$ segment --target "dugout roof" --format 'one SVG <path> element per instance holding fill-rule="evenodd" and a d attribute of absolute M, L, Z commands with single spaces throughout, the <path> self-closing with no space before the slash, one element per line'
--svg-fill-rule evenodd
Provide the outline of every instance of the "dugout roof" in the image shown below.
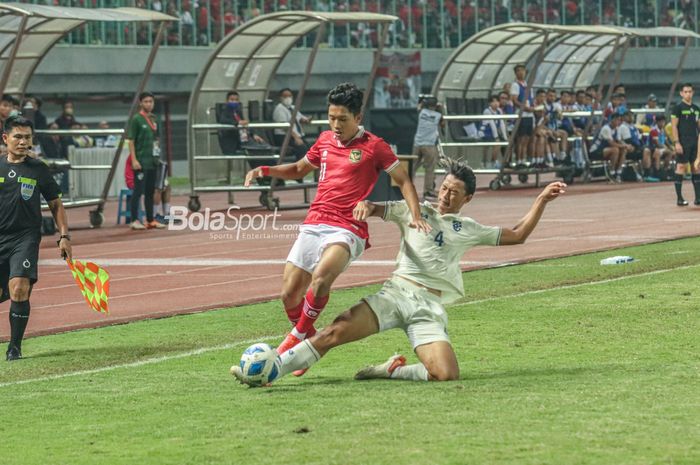
<path fill-rule="evenodd" d="M 176 21 L 179 19 L 158 12 L 135 8 L 89 8 L 59 7 L 20 3 L 0 3 L 0 86 L 2 93 L 23 94 L 30 78 L 41 61 L 54 45 L 67 33 L 89 21 L 148 22 Z"/>
<path fill-rule="evenodd" d="M 440 71 L 433 87 L 433 93 L 442 101 L 449 99 L 482 99 L 514 80 L 513 66 L 519 63 L 526 64 L 529 71 L 535 70 L 533 88 L 580 89 L 591 85 L 606 62 L 611 62 L 617 51 L 626 49 L 632 39 L 646 37 L 666 37 L 684 39 L 686 48 L 692 39 L 699 39 L 700 35 L 691 31 L 670 27 L 648 28 L 627 28 L 612 26 L 562 26 L 526 23 L 511 23 L 491 27 L 472 37 L 457 47 Z M 624 60 L 624 50 L 618 58 L 620 62 Z M 686 55 L 684 51 L 680 67 Z"/>

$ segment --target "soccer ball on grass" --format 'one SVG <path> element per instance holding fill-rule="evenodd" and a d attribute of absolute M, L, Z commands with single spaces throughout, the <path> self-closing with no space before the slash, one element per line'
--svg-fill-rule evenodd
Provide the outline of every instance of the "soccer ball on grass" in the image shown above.
<path fill-rule="evenodd" d="M 252 385 L 264 385 L 272 382 L 277 378 L 279 371 L 278 363 L 279 357 L 275 349 L 265 343 L 256 343 L 245 350 L 241 356 L 240 367 L 243 374 Z"/>

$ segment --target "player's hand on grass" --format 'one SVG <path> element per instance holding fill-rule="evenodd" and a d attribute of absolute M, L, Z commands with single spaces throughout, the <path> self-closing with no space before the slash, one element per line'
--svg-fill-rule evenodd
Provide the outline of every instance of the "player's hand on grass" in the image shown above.
<path fill-rule="evenodd" d="M 420 218 L 417 220 L 414 219 L 410 224 L 409 222 L 409 227 L 417 229 L 419 231 L 427 234 L 428 233 L 432 230 L 431 226 L 427 223 L 427 221 L 422 218 Z"/>
<path fill-rule="evenodd" d="M 244 182 L 244 187 L 250 187 L 251 184 L 254 179 L 258 178 L 263 177 L 263 174 L 261 169 L 259 168 L 255 168 L 247 172 Z"/>
<path fill-rule="evenodd" d="M 61 255 L 63 259 L 73 260 L 72 259 L 72 249 L 70 241 L 66 238 L 62 238 L 59 242 L 58 246 L 61 252 Z"/>
<path fill-rule="evenodd" d="M 540 196 L 545 202 L 549 202 L 557 198 L 561 195 L 565 193 L 566 184 L 562 182 L 553 182 L 546 186 L 540 195 Z"/>
<path fill-rule="evenodd" d="M 368 201 L 363 200 L 359 202 L 356 206 L 353 211 L 353 216 L 355 220 L 360 221 L 364 221 L 370 216 L 371 216 L 375 209 L 375 205 Z"/>

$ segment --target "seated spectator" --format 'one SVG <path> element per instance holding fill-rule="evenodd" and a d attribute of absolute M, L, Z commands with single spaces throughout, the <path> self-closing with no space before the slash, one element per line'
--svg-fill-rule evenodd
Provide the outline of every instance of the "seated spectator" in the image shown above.
<path fill-rule="evenodd" d="M 291 138 L 289 142 L 288 152 L 282 155 L 285 157 L 292 155 L 295 160 L 299 160 L 305 156 L 309 148 L 303 140 L 304 132 L 301 123 L 307 123 L 311 120 L 299 111 L 296 114 L 296 119 L 292 125 L 291 132 Z M 273 112 L 273 121 L 280 123 L 292 123 L 292 115 L 295 109 L 293 103 L 293 92 L 288 88 L 284 88 L 279 93 L 279 102 Z M 282 147 L 287 131 L 287 129 L 274 129 L 275 145 Z"/>
<path fill-rule="evenodd" d="M 637 117 L 636 123 L 639 125 L 643 125 L 651 129 L 655 124 L 655 120 L 657 116 L 657 113 L 639 113 Z M 657 97 L 653 94 L 649 94 L 646 105 L 641 109 L 657 109 Z"/>
<path fill-rule="evenodd" d="M 229 91 L 226 97 L 226 103 L 219 117 L 219 122 L 223 124 L 232 124 L 238 128 L 237 135 L 241 146 L 245 146 L 253 142 L 260 144 L 266 144 L 266 141 L 260 136 L 256 134 L 248 127 L 249 121 L 243 118 L 243 104 L 237 91 Z M 221 131 L 229 133 L 229 131 Z"/>
<path fill-rule="evenodd" d="M 121 137 L 113 134 L 106 134 L 104 135 L 99 135 L 94 138 L 95 144 L 98 147 L 117 147 L 119 143 Z M 109 123 L 103 119 L 98 125 L 98 128 L 104 130 L 110 129 Z"/>
<path fill-rule="evenodd" d="M 481 123 L 479 130 L 479 137 L 484 141 L 491 142 L 508 140 L 508 134 L 506 129 L 505 120 L 484 119 Z M 489 104 L 483 111 L 483 115 L 502 115 L 504 113 L 500 106 L 501 102 L 501 96 L 493 94 L 489 100 Z M 501 147 L 495 145 L 491 150 L 491 156 L 490 163 L 486 166 L 489 168 L 501 169 L 502 165 L 500 159 Z M 507 101 L 507 96 L 504 96 L 502 100 Z"/>
<path fill-rule="evenodd" d="M 608 160 L 612 175 L 612 181 L 617 182 L 621 182 L 621 168 L 625 160 L 625 156 L 627 149 L 624 143 L 619 142 L 617 138 L 617 129 L 622 121 L 622 117 L 619 113 L 615 113 L 599 130 L 594 137 L 589 150 L 589 156 L 591 160 Z"/>
<path fill-rule="evenodd" d="M 39 138 L 39 142 L 42 154 L 47 158 L 52 158 L 57 159 L 62 158 L 61 151 L 61 145 L 60 136 L 54 135 L 43 135 Z M 59 129 L 57 123 L 51 123 L 48 128 L 50 130 L 54 130 Z"/>
<path fill-rule="evenodd" d="M 591 106 L 592 97 L 582 90 L 576 91 L 575 102 L 572 106 L 572 110 L 579 112 L 585 111 L 589 112 L 592 111 L 592 104 Z M 588 122 L 588 118 L 584 117 L 573 117 L 572 120 L 574 128 L 582 132 L 584 131 L 586 127 Z"/>
<path fill-rule="evenodd" d="M 617 93 L 613 93 L 611 100 L 608 104 L 607 108 L 604 110 L 603 115 L 605 119 L 609 119 L 612 114 L 619 111 L 621 107 L 623 112 L 627 109 L 625 105 L 626 98 L 625 94 Z"/>
<path fill-rule="evenodd" d="M 547 110 L 546 99 L 547 92 L 543 89 L 539 89 L 536 93 L 533 105 L 535 123 L 533 143 L 531 152 L 534 153 L 531 166 L 537 168 L 542 168 L 547 166 L 545 161 L 547 154 L 551 158 L 552 143 L 556 142 L 555 136 L 549 125 L 549 115 Z"/>
<path fill-rule="evenodd" d="M 547 125 L 552 134 L 552 140 L 549 145 L 549 150 L 547 154 L 547 163 L 550 167 L 558 156 L 559 161 L 564 160 L 568 152 L 568 139 L 569 133 L 564 128 L 565 122 L 562 114 L 565 104 L 568 108 L 568 93 L 562 92 L 562 97 L 560 101 L 556 101 L 556 91 L 553 89 L 549 89 L 546 94 L 545 107 L 547 114 Z"/>
<path fill-rule="evenodd" d="M 656 182 L 662 180 L 661 169 L 661 160 L 664 160 L 664 171 L 668 171 L 669 167 L 674 159 L 675 155 L 675 150 L 665 132 L 666 118 L 662 113 L 656 116 L 655 124 L 651 129 L 649 134 L 648 145 L 643 162 L 643 175 L 646 182 Z"/>
<path fill-rule="evenodd" d="M 633 114 L 629 111 L 622 112 L 618 112 L 622 114 L 622 121 L 617 131 L 617 137 L 620 142 L 624 144 L 625 148 L 625 160 L 631 160 L 637 163 L 641 163 L 644 156 L 644 146 L 643 148 L 641 133 L 637 127 L 633 124 Z M 637 172 L 637 180 L 640 181 L 642 180 L 641 176 Z"/>
<path fill-rule="evenodd" d="M 77 134 L 72 136 L 72 140 L 69 145 L 72 145 L 78 148 L 87 148 L 92 147 L 95 145 L 92 137 L 88 135 L 84 134 Z M 74 122 L 70 129 L 75 130 L 80 130 L 87 129 L 87 125 L 81 124 L 77 122 Z"/>

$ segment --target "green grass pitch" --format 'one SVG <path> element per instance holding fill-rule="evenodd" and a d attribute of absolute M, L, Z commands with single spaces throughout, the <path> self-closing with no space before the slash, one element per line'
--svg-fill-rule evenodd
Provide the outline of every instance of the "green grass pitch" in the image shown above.
<path fill-rule="evenodd" d="M 247 346 L 256 341 L 277 343 L 288 328 L 278 302 L 273 302 L 29 339 L 24 344 L 26 359 L 12 363 L 0 362 L 0 463 L 4 465 L 153 464 L 614 464 L 700 464 L 700 239 L 696 238 L 465 273 L 466 299 L 449 308 L 449 331 L 460 362 L 461 379 L 455 382 L 353 381 L 353 373 L 366 364 L 381 362 L 397 350 L 415 360 L 402 331 L 389 332 L 333 350 L 301 379 L 286 377 L 271 388 L 251 389 L 236 384 L 227 371 Z M 335 292 L 323 317 L 324 323 L 378 286 Z M 632 255 L 637 261 L 627 265 L 599 266 L 600 258 L 618 254 Z"/>

